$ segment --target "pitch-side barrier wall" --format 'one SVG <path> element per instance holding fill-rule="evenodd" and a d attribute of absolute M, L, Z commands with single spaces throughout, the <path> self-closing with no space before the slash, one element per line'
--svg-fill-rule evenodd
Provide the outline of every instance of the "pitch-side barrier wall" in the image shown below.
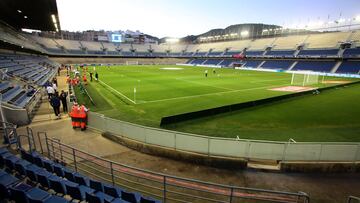
<path fill-rule="evenodd" d="M 360 161 L 360 143 L 345 143 L 326 142 L 322 143 L 316 142 L 280 142 L 222 138 L 211 137 L 185 133 L 143 126 L 122 121 L 109 118 L 97 113 L 89 112 L 89 118 L 88 122 L 89 126 L 103 132 L 107 132 L 140 142 L 145 144 L 163 147 L 178 151 L 196 153 L 208 156 L 217 156 L 235 158 L 256 159 L 282 161 L 300 161 L 323 162 L 344 162 L 355 163 Z"/>

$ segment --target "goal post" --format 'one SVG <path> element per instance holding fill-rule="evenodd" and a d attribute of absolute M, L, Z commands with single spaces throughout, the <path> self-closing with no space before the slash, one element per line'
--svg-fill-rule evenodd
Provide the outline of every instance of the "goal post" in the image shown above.
<path fill-rule="evenodd" d="M 303 73 L 293 73 L 292 76 L 291 81 L 291 85 L 298 85 L 302 86 L 318 84 L 319 82 L 319 75 L 315 74 Z"/>
<path fill-rule="evenodd" d="M 138 61 L 126 61 L 126 65 L 138 65 L 139 64 Z"/>

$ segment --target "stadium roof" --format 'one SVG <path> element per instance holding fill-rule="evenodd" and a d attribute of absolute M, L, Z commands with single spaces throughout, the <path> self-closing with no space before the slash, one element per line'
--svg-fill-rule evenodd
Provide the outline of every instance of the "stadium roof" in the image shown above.
<path fill-rule="evenodd" d="M 0 0 L 0 19 L 13 27 L 19 29 L 23 28 L 36 30 L 47 31 L 55 31 L 60 30 L 60 26 L 57 7 L 56 0 Z"/>

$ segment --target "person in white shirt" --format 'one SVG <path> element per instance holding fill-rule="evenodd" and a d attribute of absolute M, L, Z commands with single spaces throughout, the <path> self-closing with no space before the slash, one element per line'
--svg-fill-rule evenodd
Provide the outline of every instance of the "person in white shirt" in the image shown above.
<path fill-rule="evenodd" d="M 46 90 L 48 94 L 48 98 L 50 99 L 52 95 L 53 96 L 55 93 L 55 91 L 53 87 L 52 86 L 48 86 L 47 85 Z"/>
<path fill-rule="evenodd" d="M 57 92 L 57 86 L 54 82 L 52 86 L 52 87 L 54 90 L 54 92 Z"/>

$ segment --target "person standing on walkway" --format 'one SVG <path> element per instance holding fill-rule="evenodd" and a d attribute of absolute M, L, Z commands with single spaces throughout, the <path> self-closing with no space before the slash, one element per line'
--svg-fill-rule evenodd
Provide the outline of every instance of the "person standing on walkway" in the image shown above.
<path fill-rule="evenodd" d="M 55 91 L 51 85 L 50 86 L 50 82 L 46 88 L 46 89 L 48 96 L 49 101 L 53 95 L 54 95 Z"/>
<path fill-rule="evenodd" d="M 51 97 L 50 102 L 50 104 L 53 108 L 55 115 L 56 116 L 59 118 L 60 118 L 60 100 L 57 93 L 56 93 Z"/>
<path fill-rule="evenodd" d="M 63 112 L 66 113 L 68 112 L 67 103 L 67 94 L 68 93 L 64 92 L 64 90 L 61 90 L 61 93 L 59 98 L 60 98 L 63 108 Z"/>

